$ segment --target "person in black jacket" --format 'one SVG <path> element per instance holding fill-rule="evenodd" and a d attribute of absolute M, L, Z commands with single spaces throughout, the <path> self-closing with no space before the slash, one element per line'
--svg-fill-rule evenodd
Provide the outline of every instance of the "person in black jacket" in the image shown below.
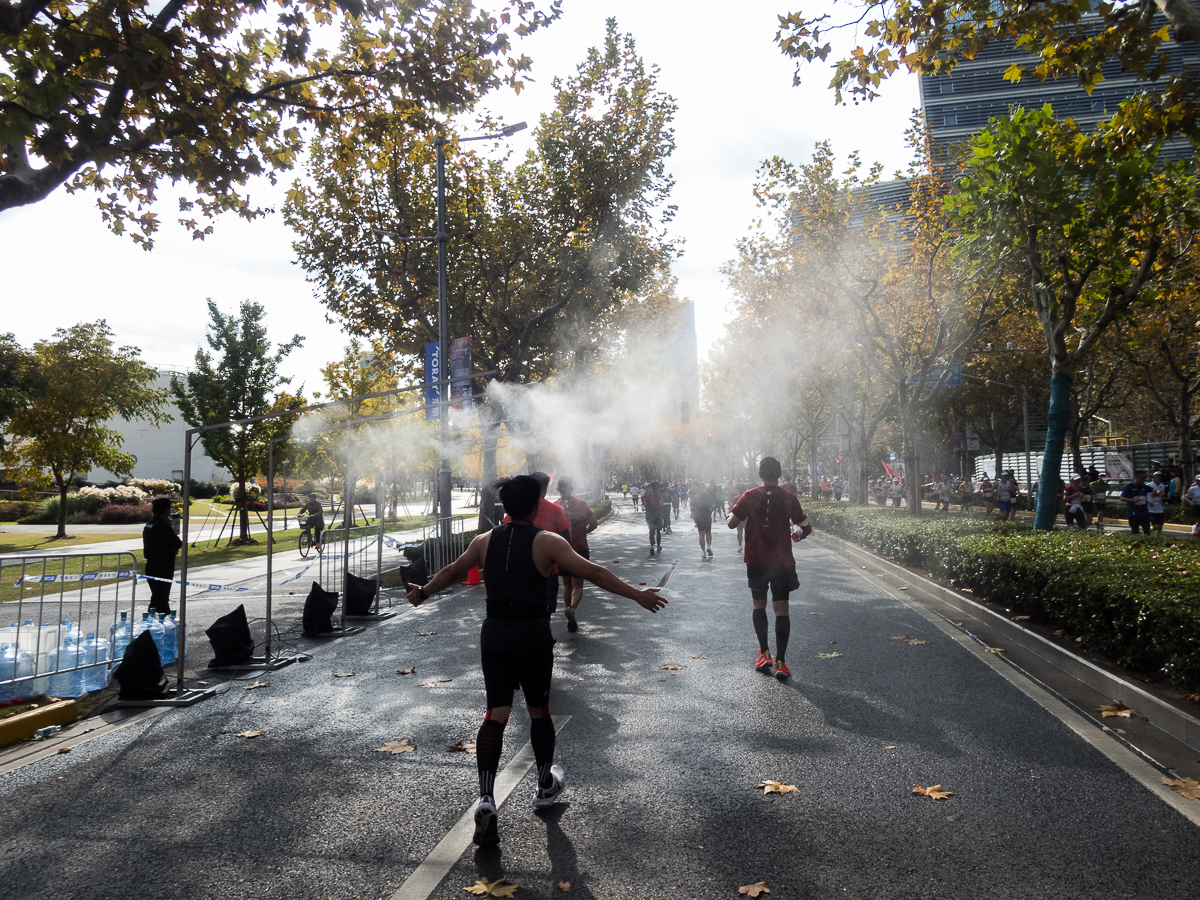
<path fill-rule="evenodd" d="M 488 708 L 476 739 L 480 800 L 475 812 L 475 843 L 485 847 L 499 842 L 494 784 L 501 756 L 504 729 L 510 716 L 516 689 L 521 688 L 531 721 L 531 739 L 538 775 L 532 806 L 536 811 L 552 806 L 565 785 L 562 768 L 553 764 L 555 733 L 549 710 L 554 641 L 546 613 L 546 585 L 555 564 L 609 592 L 631 599 L 652 613 L 667 605 L 656 588 L 641 590 L 626 583 L 605 568 L 579 556 L 561 535 L 534 526 L 542 486 L 531 476 L 521 475 L 495 485 L 510 521 L 476 537 L 461 556 L 424 585 L 408 583 L 408 602 L 418 607 L 432 595 L 461 581 L 472 567 L 480 566 L 486 587 L 486 617 L 481 630 L 481 661 Z"/>
<path fill-rule="evenodd" d="M 170 595 L 175 569 L 175 557 L 183 544 L 170 523 L 171 500 L 160 496 L 152 501 L 153 518 L 145 526 L 143 532 L 143 554 L 146 561 L 145 574 L 153 579 L 166 579 L 148 581 L 151 597 L 150 607 L 164 614 L 170 613 Z"/>

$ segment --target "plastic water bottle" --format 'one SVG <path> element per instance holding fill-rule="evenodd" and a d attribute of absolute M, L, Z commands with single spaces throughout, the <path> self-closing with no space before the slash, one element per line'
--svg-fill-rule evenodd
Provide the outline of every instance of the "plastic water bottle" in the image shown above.
<path fill-rule="evenodd" d="M 104 664 L 108 662 L 109 644 L 103 639 L 98 639 L 94 633 L 88 633 L 86 640 L 80 651 L 80 665 L 94 666 L 83 670 L 82 677 L 84 691 L 101 690 L 107 686 L 108 678 L 108 668 Z"/>
<path fill-rule="evenodd" d="M 177 629 L 175 623 L 164 614 L 159 613 L 159 622 L 164 631 L 163 651 L 161 653 L 161 660 L 164 666 L 177 660 L 177 645 L 176 641 Z"/>
<path fill-rule="evenodd" d="M 119 621 L 110 626 L 110 645 L 112 649 L 112 660 L 119 660 L 123 658 L 126 649 L 131 641 L 131 631 L 130 624 L 127 619 L 127 612 L 121 611 Z"/>
<path fill-rule="evenodd" d="M 71 634 L 64 637 L 62 645 L 50 654 L 49 668 L 53 673 L 49 679 L 49 693 L 53 696 L 68 698 L 79 697 L 86 692 L 83 686 L 83 673 L 79 671 L 63 671 L 73 669 L 82 662 L 80 648 Z"/>
<path fill-rule="evenodd" d="M 187 648 L 186 630 L 179 627 L 179 622 L 176 610 L 172 609 L 169 613 L 169 619 L 176 625 L 177 640 L 176 644 L 177 650 L 177 656 L 186 656 Z"/>
<path fill-rule="evenodd" d="M 36 675 L 36 664 L 33 654 L 21 649 L 19 644 L 5 644 L 0 647 L 0 680 L 8 680 Z M 8 701 L 18 698 L 25 699 L 32 695 L 32 685 L 29 681 L 16 684 L 0 685 L 0 701 Z"/>

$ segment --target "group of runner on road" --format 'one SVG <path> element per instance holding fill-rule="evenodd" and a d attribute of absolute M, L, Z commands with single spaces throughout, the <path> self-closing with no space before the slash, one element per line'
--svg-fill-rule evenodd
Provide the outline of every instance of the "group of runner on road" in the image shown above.
<path fill-rule="evenodd" d="M 557 603 L 557 573 L 564 574 L 565 612 L 570 632 L 577 628 L 575 615 L 584 579 L 608 592 L 633 600 L 652 613 L 668 605 L 656 588 L 638 589 L 588 558 L 586 535 L 596 528 L 595 516 L 586 502 L 573 496 L 569 479 L 560 480 L 560 505 L 545 500 L 549 477 L 540 472 L 502 480 L 495 485 L 506 514 L 504 523 L 474 539 L 463 554 L 424 585 L 408 584 L 408 602 L 417 607 L 431 596 L 461 581 L 476 566 L 484 576 L 487 615 L 481 627 L 480 648 L 487 709 L 475 740 L 480 798 L 474 812 L 474 842 L 481 847 L 499 843 L 495 780 L 516 689 L 521 688 L 530 718 L 530 737 L 538 778 L 531 805 L 536 811 L 553 805 L 565 786 L 565 773 L 553 760 L 556 741 L 549 705 L 554 642 L 549 625 Z M 790 628 L 788 597 L 799 585 L 791 544 L 811 534 L 811 526 L 795 495 L 778 486 L 781 469 L 778 460 L 767 456 L 760 464 L 761 487 L 739 492 L 726 519 L 726 526 L 745 536 L 744 555 L 752 601 L 752 622 L 760 647 L 755 669 L 784 681 L 791 674 L 785 660 Z M 692 514 L 699 528 L 707 508 L 708 541 L 701 528 L 701 545 L 706 558 L 711 558 L 711 524 L 713 512 L 723 508 L 713 485 L 693 495 Z M 651 486 L 650 510 L 671 509 L 670 494 L 661 486 Z M 766 604 L 770 592 L 775 618 L 775 655 L 770 653 Z M 652 551 L 659 549 L 661 537 L 651 527 Z M 701 515 L 697 520 L 696 501 L 700 501 Z"/>

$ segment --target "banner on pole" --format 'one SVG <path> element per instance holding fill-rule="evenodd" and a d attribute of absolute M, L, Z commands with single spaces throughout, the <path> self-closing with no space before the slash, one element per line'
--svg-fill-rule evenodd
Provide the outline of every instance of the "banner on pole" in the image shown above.
<path fill-rule="evenodd" d="M 441 386 L 435 383 L 442 380 L 442 371 L 439 342 L 426 342 L 425 347 L 425 400 L 426 406 L 425 419 L 440 419 Z"/>
<path fill-rule="evenodd" d="M 452 339 L 449 346 L 449 368 L 451 381 L 450 390 L 450 398 L 455 409 L 470 409 L 474 406 L 470 395 L 473 393 L 469 377 L 471 366 L 471 337 Z"/>

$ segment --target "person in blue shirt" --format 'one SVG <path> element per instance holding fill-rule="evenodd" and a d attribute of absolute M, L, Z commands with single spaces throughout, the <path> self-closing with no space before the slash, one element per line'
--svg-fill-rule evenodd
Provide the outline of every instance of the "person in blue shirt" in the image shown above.
<path fill-rule="evenodd" d="M 1146 474 L 1144 470 L 1137 470 L 1134 474 L 1134 481 L 1124 486 L 1119 498 L 1127 504 L 1129 526 L 1133 534 L 1143 533 L 1149 536 L 1151 528 L 1151 521 L 1147 499 L 1155 488 L 1145 483 Z"/>

